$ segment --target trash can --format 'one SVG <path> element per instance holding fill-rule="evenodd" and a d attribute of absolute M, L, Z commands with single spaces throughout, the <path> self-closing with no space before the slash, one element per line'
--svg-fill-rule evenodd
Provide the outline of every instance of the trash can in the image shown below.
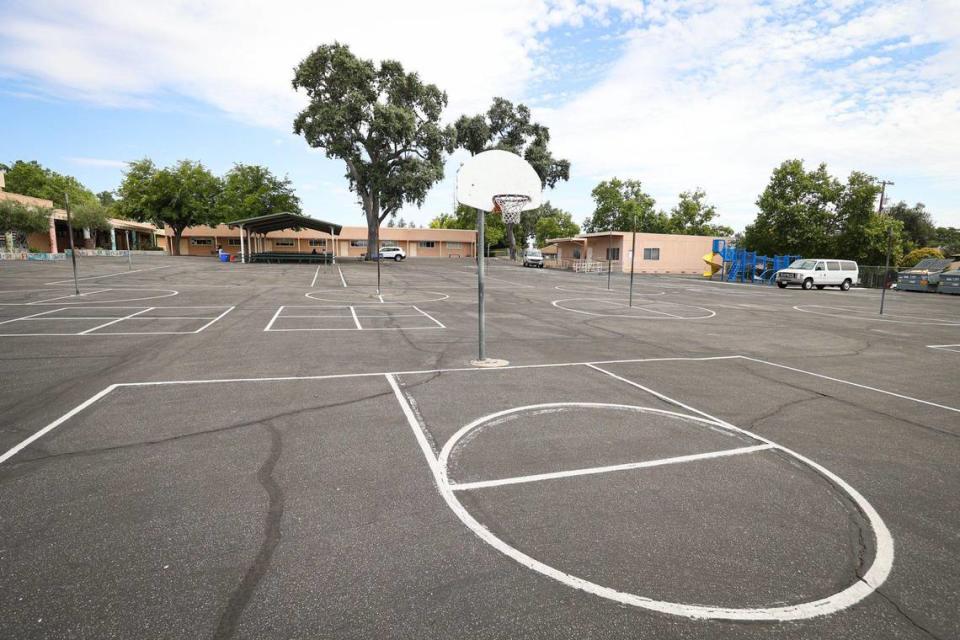
<path fill-rule="evenodd" d="M 219 258 L 221 262 L 230 262 L 230 255 L 226 253 L 219 254 Z"/>

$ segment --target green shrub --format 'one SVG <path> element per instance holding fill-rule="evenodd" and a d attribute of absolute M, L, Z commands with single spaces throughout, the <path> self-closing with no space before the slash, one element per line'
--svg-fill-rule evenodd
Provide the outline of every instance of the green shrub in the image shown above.
<path fill-rule="evenodd" d="M 915 249 L 904 256 L 900 261 L 899 266 L 902 267 L 913 267 L 923 259 L 932 258 L 944 259 L 943 253 L 937 248 L 928 247 Z"/>

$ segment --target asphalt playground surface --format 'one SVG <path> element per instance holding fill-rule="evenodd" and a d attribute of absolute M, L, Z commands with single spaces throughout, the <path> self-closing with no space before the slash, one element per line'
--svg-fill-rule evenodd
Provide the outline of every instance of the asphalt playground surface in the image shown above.
<path fill-rule="evenodd" d="M 636 276 L 632 307 L 624 277 L 526 269 L 495 259 L 487 269 L 487 356 L 510 361 L 506 368 L 477 369 L 476 271 L 471 260 L 417 260 L 383 264 L 379 292 L 375 264 L 239 265 L 198 258 L 80 258 L 80 296 L 75 296 L 69 262 L 0 262 L 0 638 L 960 638 L 960 297 L 889 291 L 880 317 L 880 291 L 800 291 L 663 276 Z"/>

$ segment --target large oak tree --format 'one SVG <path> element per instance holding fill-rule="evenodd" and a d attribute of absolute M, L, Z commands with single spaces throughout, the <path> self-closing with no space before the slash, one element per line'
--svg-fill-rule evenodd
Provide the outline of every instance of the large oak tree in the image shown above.
<path fill-rule="evenodd" d="M 346 175 L 350 188 L 359 197 L 368 227 L 368 259 L 379 252 L 379 225 L 406 204 L 421 205 L 432 185 L 443 178 L 444 152 L 452 152 L 455 135 L 452 128 L 440 126 L 440 118 L 447 101 L 447 95 L 434 85 L 424 83 L 416 73 L 406 73 L 399 62 L 388 60 L 377 63 L 356 57 L 346 45 L 336 43 L 318 47 L 297 66 L 294 73 L 293 88 L 304 91 L 311 102 L 294 119 L 293 132 L 303 136 L 310 146 L 323 149 L 328 157 L 343 160 L 347 167 Z"/>
<path fill-rule="evenodd" d="M 455 123 L 457 146 L 465 149 L 473 155 L 492 149 L 506 150 L 520 155 L 530 163 L 540 178 L 543 188 L 553 188 L 560 180 L 569 181 L 570 161 L 555 158 L 549 149 L 550 135 L 548 128 L 532 121 L 529 108 L 522 104 L 515 105 L 510 101 L 497 96 L 486 113 L 469 116 L 461 116 Z M 506 227 L 506 234 L 509 245 L 511 259 L 516 257 L 516 240 L 513 225 L 509 223 Z"/>

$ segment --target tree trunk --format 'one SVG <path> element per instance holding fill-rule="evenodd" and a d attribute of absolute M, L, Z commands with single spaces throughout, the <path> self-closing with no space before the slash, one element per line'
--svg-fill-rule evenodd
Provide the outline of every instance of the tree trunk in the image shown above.
<path fill-rule="evenodd" d="M 173 241 L 171 247 L 170 255 L 176 256 L 180 256 L 180 244 L 182 235 L 184 228 L 173 228 L 174 232 Z"/>
<path fill-rule="evenodd" d="M 509 251 L 509 256 L 511 260 L 516 260 L 516 240 L 513 231 L 514 224 L 510 223 L 506 225 L 506 233 L 508 241 Z"/>
<path fill-rule="evenodd" d="M 367 245 L 365 260 L 372 260 L 374 255 L 379 254 L 379 227 L 380 223 L 378 210 L 374 210 L 367 213 L 368 230 Z"/>

